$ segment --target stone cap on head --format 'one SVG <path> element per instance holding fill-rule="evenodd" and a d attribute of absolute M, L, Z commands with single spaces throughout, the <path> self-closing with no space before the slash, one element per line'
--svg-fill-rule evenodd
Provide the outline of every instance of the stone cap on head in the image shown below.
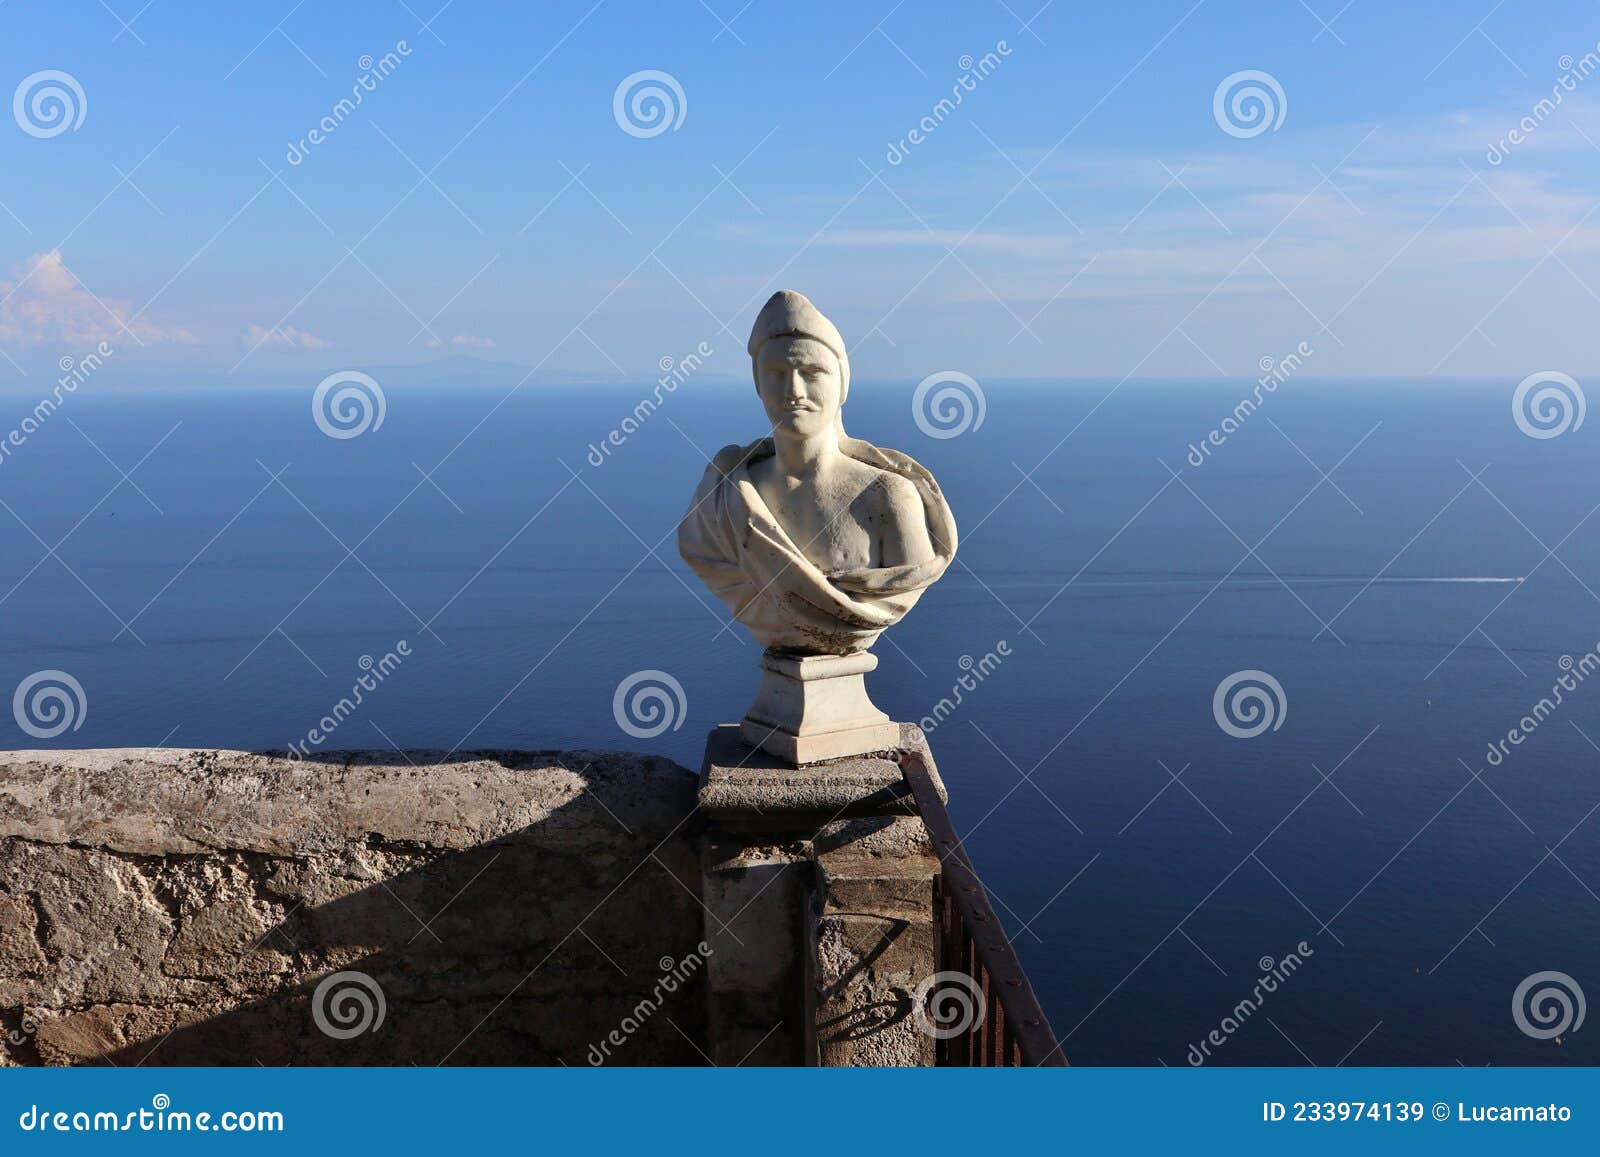
<path fill-rule="evenodd" d="M 757 316 L 747 346 L 748 353 L 753 359 L 766 342 L 778 337 L 807 337 L 822 343 L 843 361 L 846 357 L 845 343 L 837 328 L 802 294 L 789 290 L 780 290 L 769 299 Z"/>

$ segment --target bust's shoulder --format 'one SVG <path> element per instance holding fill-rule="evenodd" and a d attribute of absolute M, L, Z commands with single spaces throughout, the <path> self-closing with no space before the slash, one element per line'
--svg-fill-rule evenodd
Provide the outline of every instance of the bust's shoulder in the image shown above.
<path fill-rule="evenodd" d="M 916 492 L 914 484 L 893 469 L 881 464 L 846 455 L 843 465 L 849 476 L 862 487 L 873 486 L 886 493 Z"/>
<path fill-rule="evenodd" d="M 918 490 L 913 482 L 895 471 L 878 467 L 872 467 L 876 474 L 878 483 L 886 494 L 893 500 L 918 499 Z"/>
<path fill-rule="evenodd" d="M 746 444 L 730 444 L 723 447 L 712 459 L 707 469 L 707 475 L 726 476 L 761 457 L 765 439 Z"/>
<path fill-rule="evenodd" d="M 877 468 L 880 476 L 878 483 L 886 507 L 890 514 L 897 518 L 914 518 L 919 519 L 923 517 L 923 502 L 917 486 L 907 478 L 891 470 Z"/>
<path fill-rule="evenodd" d="M 849 466 L 852 476 L 853 487 L 859 495 L 886 512 L 921 511 L 921 499 L 915 484 L 894 470 L 859 460 L 851 460 Z"/>

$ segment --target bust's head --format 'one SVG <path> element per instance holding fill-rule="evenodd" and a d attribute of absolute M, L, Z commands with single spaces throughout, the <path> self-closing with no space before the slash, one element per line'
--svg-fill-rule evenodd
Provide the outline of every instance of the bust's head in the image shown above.
<path fill-rule="evenodd" d="M 844 398 L 844 391 L 838 357 L 826 346 L 813 338 L 786 336 L 767 341 L 756 355 L 754 366 L 757 391 L 775 433 L 791 433 L 805 437 L 822 434 L 835 428 Z"/>
<path fill-rule="evenodd" d="M 849 364 L 843 341 L 837 329 L 802 295 L 789 290 L 774 294 L 758 315 L 748 345 L 756 388 L 775 434 L 814 438 L 831 430 L 843 434 L 840 412 L 849 392 Z"/>

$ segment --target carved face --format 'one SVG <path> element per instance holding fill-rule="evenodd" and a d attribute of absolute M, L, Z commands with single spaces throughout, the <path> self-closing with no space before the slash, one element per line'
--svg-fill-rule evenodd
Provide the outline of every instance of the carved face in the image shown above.
<path fill-rule="evenodd" d="M 843 387 L 838 358 L 828 347 L 813 339 L 802 337 L 779 337 L 768 341 L 758 352 L 755 365 L 757 389 L 774 432 L 811 436 L 833 430 L 843 399 Z"/>

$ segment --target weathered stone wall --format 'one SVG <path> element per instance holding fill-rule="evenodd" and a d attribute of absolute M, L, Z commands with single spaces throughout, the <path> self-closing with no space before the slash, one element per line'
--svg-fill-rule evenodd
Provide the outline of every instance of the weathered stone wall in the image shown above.
<path fill-rule="evenodd" d="M 0 1064 L 241 1064 L 700 1064 L 706 1049 L 699 840 L 694 821 L 696 776 L 665 759 L 605 752 L 356 752 L 299 761 L 232 751 L 128 750 L 0 753 Z M 338 972 L 361 972 L 376 988 L 329 985 L 316 1000 L 319 983 Z M 345 1030 L 371 1021 L 381 991 L 383 1022 L 341 1040 Z"/>

